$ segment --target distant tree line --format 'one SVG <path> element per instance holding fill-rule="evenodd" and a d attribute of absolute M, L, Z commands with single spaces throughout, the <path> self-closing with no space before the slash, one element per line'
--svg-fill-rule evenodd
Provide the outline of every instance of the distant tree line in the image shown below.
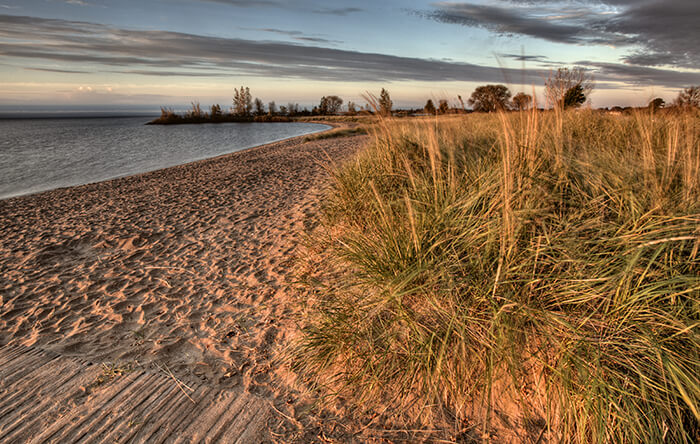
<path fill-rule="evenodd" d="M 658 97 L 650 100 L 646 108 L 651 111 L 665 110 L 670 112 L 679 111 L 689 108 L 700 108 L 700 86 L 691 86 L 681 90 L 673 101 L 667 104 L 663 99 Z M 618 113 L 625 113 L 640 109 L 645 107 L 626 107 L 615 106 L 604 109 L 608 111 Z"/>
<path fill-rule="evenodd" d="M 447 100 L 439 100 L 437 107 L 432 99 L 428 99 L 422 111 L 426 114 L 441 114 L 471 112 L 491 112 L 513 110 L 527 110 L 536 106 L 533 96 L 520 91 L 513 96 L 507 86 L 500 84 L 490 84 L 477 87 L 466 102 L 472 109 L 467 109 L 461 95 L 457 96 L 459 106 L 450 106 Z M 549 77 L 545 83 L 545 93 L 547 100 L 553 107 L 564 108 L 573 108 L 580 107 L 587 99 L 593 88 L 593 79 L 581 68 L 560 68 Z"/>
<path fill-rule="evenodd" d="M 218 104 L 212 105 L 208 111 L 203 110 L 199 102 L 193 102 L 191 108 L 183 113 L 177 113 L 171 108 L 161 107 L 161 116 L 150 123 L 156 124 L 242 122 L 289 121 L 294 117 L 313 116 L 326 116 L 337 115 L 342 113 L 343 99 L 336 95 L 323 96 L 320 100 L 319 104 L 310 110 L 306 107 L 302 108 L 298 103 L 290 103 L 278 106 L 275 101 L 269 101 L 266 106 L 261 99 L 252 97 L 249 87 L 235 88 L 230 110 L 225 110 Z M 391 115 L 393 103 L 387 90 L 382 88 L 379 100 L 379 112 L 386 115 Z M 371 113 L 375 112 L 369 103 L 361 109 L 356 103 L 351 101 L 347 105 L 347 115 L 355 115 L 360 112 Z"/>
<path fill-rule="evenodd" d="M 556 109 L 565 109 L 578 108 L 587 102 L 594 87 L 594 82 L 592 76 L 582 68 L 559 68 L 546 79 L 544 93 L 546 102 L 549 107 Z M 536 106 L 534 97 L 521 91 L 511 97 L 511 93 L 505 85 L 497 84 L 488 84 L 476 88 L 467 102 L 473 112 L 489 112 L 513 110 L 520 111 L 530 109 Z M 690 107 L 700 108 L 700 86 L 691 86 L 680 91 L 677 97 L 669 106 L 675 109 Z M 457 96 L 460 106 L 450 106 L 447 100 L 439 100 L 437 108 L 432 99 L 428 99 L 422 110 L 424 114 L 441 114 L 469 112 L 466 108 L 461 96 Z M 649 101 L 648 108 L 655 110 L 667 107 L 665 101 L 659 97 Z M 613 107 L 611 111 L 622 111 L 633 108 Z"/>
<path fill-rule="evenodd" d="M 471 112 L 522 111 L 536 107 L 535 99 L 530 95 L 519 91 L 514 96 L 504 84 L 488 84 L 477 87 L 466 102 L 470 106 L 468 110 L 461 95 L 457 96 L 457 103 L 452 105 L 445 99 L 439 100 L 437 105 L 429 98 L 422 109 L 410 109 L 396 110 L 388 90 L 382 88 L 378 97 L 371 94 L 367 95 L 368 103 L 362 108 L 350 100 L 347 104 L 347 111 L 343 112 L 343 99 L 335 94 L 321 97 L 319 104 L 309 109 L 293 102 L 278 106 L 275 101 L 269 101 L 266 106 L 261 99 L 253 97 L 248 87 L 234 88 L 232 104 L 229 110 L 224 110 L 219 104 L 212 105 L 208 111 L 203 110 L 198 102 L 193 102 L 191 109 L 183 114 L 178 114 L 170 108 L 161 107 L 161 116 L 151 123 L 194 123 L 215 122 L 290 121 L 293 117 L 310 116 L 329 116 L 343 114 L 353 116 L 359 113 L 378 114 L 385 116 L 404 116 L 420 114 L 437 115 Z M 546 79 L 544 95 L 548 106 L 557 109 L 577 108 L 587 102 L 594 87 L 593 77 L 584 68 L 559 68 Z M 700 86 L 691 86 L 680 91 L 676 99 L 669 105 L 674 108 L 700 107 Z M 668 108 L 664 100 L 659 97 L 649 101 L 648 108 L 652 110 Z M 631 108 L 613 107 L 610 111 L 624 111 Z"/>

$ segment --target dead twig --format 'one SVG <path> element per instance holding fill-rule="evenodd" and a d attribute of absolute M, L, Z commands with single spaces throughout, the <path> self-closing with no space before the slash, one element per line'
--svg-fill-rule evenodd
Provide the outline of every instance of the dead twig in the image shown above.
<path fill-rule="evenodd" d="M 174 375 L 169 369 L 166 364 L 162 364 L 167 368 L 164 369 L 157 363 L 154 364 L 162 371 L 170 376 L 176 384 L 177 386 L 193 404 L 197 404 L 189 395 L 185 390 L 186 387 L 189 391 L 194 391 L 194 390 L 182 382 L 177 379 Z"/>

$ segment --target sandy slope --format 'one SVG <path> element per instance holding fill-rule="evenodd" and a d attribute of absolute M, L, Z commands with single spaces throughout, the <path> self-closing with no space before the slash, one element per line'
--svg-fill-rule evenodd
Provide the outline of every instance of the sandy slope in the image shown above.
<path fill-rule="evenodd" d="M 211 384 L 220 388 L 243 387 L 263 397 L 277 397 L 273 372 L 275 352 L 294 329 L 286 275 L 305 217 L 313 211 L 315 194 L 327 178 L 319 163 L 346 158 L 367 140 L 361 136 L 304 143 L 298 138 L 191 164 L 115 180 L 0 201 L 0 345 L 14 344 L 31 345 L 67 356 L 78 356 L 98 362 L 133 362 L 145 369 L 164 364 L 181 380 Z"/>

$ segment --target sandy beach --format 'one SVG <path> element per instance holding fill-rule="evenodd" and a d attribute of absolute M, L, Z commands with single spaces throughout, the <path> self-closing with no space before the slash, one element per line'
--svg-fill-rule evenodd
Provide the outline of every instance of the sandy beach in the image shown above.
<path fill-rule="evenodd" d="M 294 314 L 297 309 L 290 294 L 288 274 L 300 236 L 316 207 L 318 194 L 328 178 L 322 164 L 346 159 L 367 141 L 362 136 L 303 142 L 303 136 L 211 159 L 139 175 L 0 201 L 0 346 L 17 345 L 31 346 L 64 356 L 78 357 L 99 363 L 124 363 L 155 371 L 166 366 L 180 381 L 211 385 L 223 389 L 238 387 L 280 405 L 294 403 L 286 398 L 277 357 L 295 331 Z"/>

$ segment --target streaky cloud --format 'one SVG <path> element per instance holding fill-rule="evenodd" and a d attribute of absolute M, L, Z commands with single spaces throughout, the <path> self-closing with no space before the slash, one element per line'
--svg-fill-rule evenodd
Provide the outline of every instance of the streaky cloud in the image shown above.
<path fill-rule="evenodd" d="M 669 66 L 700 70 L 700 26 L 697 21 L 700 16 L 700 1 L 693 0 L 501 0 L 487 4 L 476 3 L 472 1 L 454 2 L 438 2 L 433 4 L 434 10 L 421 13 L 426 17 L 440 22 L 487 29 L 502 35 L 522 35 L 557 43 L 585 45 L 609 45 L 629 47 L 632 52 L 622 60 L 630 64 L 649 66 Z"/>
<path fill-rule="evenodd" d="M 338 8 L 320 7 L 310 7 L 292 3 L 294 2 L 271 0 L 198 0 L 202 2 L 215 3 L 237 7 L 256 9 L 254 8 L 276 8 L 328 15 L 345 16 L 353 13 L 362 12 L 363 9 L 355 7 L 342 7 Z"/>
<path fill-rule="evenodd" d="M 306 42 L 318 43 L 327 44 L 338 44 L 344 42 L 337 40 L 333 40 L 318 36 L 314 35 L 307 35 L 301 31 L 295 30 L 288 30 L 273 28 L 240 28 L 250 30 L 261 31 L 286 36 L 294 40 Z"/>
<path fill-rule="evenodd" d="M 91 64 L 91 69 L 115 71 L 131 75 L 218 77 L 230 75 L 345 82 L 438 81 L 456 81 L 520 83 L 541 85 L 550 72 L 549 68 L 529 68 L 524 70 L 500 67 L 484 66 L 463 62 L 406 57 L 276 41 L 261 41 L 207 36 L 178 32 L 155 30 L 129 30 L 94 23 L 11 15 L 0 15 L 0 53 L 2 57 L 57 63 L 65 70 L 84 69 L 85 64 Z M 605 64 L 583 61 L 582 65 L 594 70 L 599 81 L 633 85 L 645 83 L 673 88 L 700 83 L 700 73 L 614 63 Z M 541 60 L 540 64 L 548 65 L 548 60 Z"/>
<path fill-rule="evenodd" d="M 194 70 L 202 74 L 208 72 L 218 76 L 222 71 L 230 74 L 296 78 L 329 81 L 356 82 L 417 80 L 422 81 L 489 81 L 506 77 L 522 78 L 522 71 L 457 62 L 451 62 L 354 51 L 276 41 L 260 41 L 206 36 L 168 31 L 142 31 L 121 29 L 93 23 L 21 16 L 0 15 L 0 56 L 78 64 L 92 63 L 109 67 L 122 67 L 126 70 L 164 70 L 168 72 Z M 540 83 L 544 71 L 530 70 L 525 73 L 526 81 Z"/>
<path fill-rule="evenodd" d="M 25 70 L 33 71 L 46 72 L 58 73 L 79 74 L 92 74 L 94 71 L 75 70 L 71 70 L 54 68 L 32 67 L 24 67 Z"/>

